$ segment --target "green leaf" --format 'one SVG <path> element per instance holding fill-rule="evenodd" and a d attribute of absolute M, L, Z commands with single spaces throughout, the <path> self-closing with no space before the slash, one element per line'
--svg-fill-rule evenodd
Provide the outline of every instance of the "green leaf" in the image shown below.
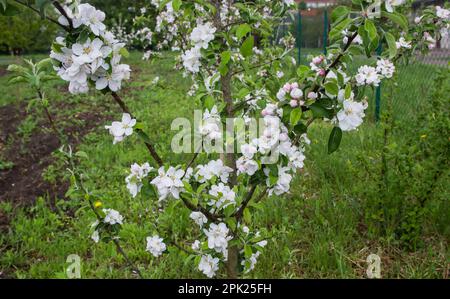
<path fill-rule="evenodd" d="M 215 100 L 213 96 L 209 95 L 205 98 L 204 105 L 204 107 L 208 109 L 209 110 L 210 110 L 214 107 L 215 103 Z"/>
<path fill-rule="evenodd" d="M 193 193 L 193 190 L 191 185 L 186 181 L 182 181 L 183 184 L 186 191 L 190 193 Z"/>
<path fill-rule="evenodd" d="M 336 83 L 332 82 L 328 82 L 324 84 L 325 89 L 328 94 L 336 96 L 337 94 L 338 96 L 339 89 L 338 85 Z"/>
<path fill-rule="evenodd" d="M 400 26 L 403 30 L 407 32 L 408 30 L 408 21 L 406 17 L 400 14 L 393 12 L 395 13 L 391 13 L 384 11 L 382 11 L 381 14 L 382 17 L 384 17 L 388 18 L 393 22 Z"/>
<path fill-rule="evenodd" d="M 88 159 L 88 156 L 86 152 L 82 151 L 77 151 L 75 154 L 75 156 L 82 158 Z"/>
<path fill-rule="evenodd" d="M 36 63 L 37 70 L 38 69 L 46 68 L 52 66 L 51 59 L 52 58 L 48 58 L 44 59 Z"/>
<path fill-rule="evenodd" d="M 231 51 L 225 51 L 221 53 L 221 64 L 225 64 L 226 66 L 230 60 L 232 55 Z"/>
<path fill-rule="evenodd" d="M 370 19 L 366 19 L 365 21 L 364 28 L 368 34 L 370 41 L 374 40 L 378 35 L 377 30 L 374 24 Z"/>
<path fill-rule="evenodd" d="M 20 13 L 21 11 L 18 7 L 9 3 L 5 6 L 6 5 L 2 5 L 3 7 L 4 8 L 0 9 L 0 15 L 9 16 L 14 16 Z"/>
<path fill-rule="evenodd" d="M 254 43 L 254 38 L 253 36 L 249 36 L 243 43 L 240 49 L 241 54 L 245 57 L 252 55 Z"/>
<path fill-rule="evenodd" d="M 308 66 L 304 65 L 300 65 L 297 70 L 297 75 L 300 77 L 304 77 L 310 70 L 310 68 Z"/>
<path fill-rule="evenodd" d="M 339 22 L 346 17 L 347 17 L 350 11 L 349 10 L 346 6 L 338 6 L 332 11 L 331 16 L 331 21 L 332 23 Z"/>
<path fill-rule="evenodd" d="M 396 56 L 397 52 L 396 41 L 395 37 L 390 33 L 388 32 L 385 33 L 385 38 L 388 45 L 389 54 L 389 58 L 391 58 L 391 59 Z"/>
<path fill-rule="evenodd" d="M 251 223 L 251 214 L 249 209 L 247 208 L 245 208 L 243 212 L 243 218 L 246 223 Z"/>
<path fill-rule="evenodd" d="M 35 3 L 37 8 L 38 8 L 41 18 L 44 19 L 45 17 L 45 10 L 46 6 L 50 4 L 50 0 L 36 0 Z"/>
<path fill-rule="evenodd" d="M 299 106 L 298 108 L 293 109 L 290 115 L 290 123 L 293 127 L 294 126 L 298 123 L 301 118 L 302 114 L 302 110 Z"/>
<path fill-rule="evenodd" d="M 327 109 L 319 102 L 316 102 L 309 106 L 310 109 L 313 113 L 314 118 L 331 118 L 331 111 Z"/>
<path fill-rule="evenodd" d="M 328 154 L 330 154 L 334 152 L 338 149 L 342 139 L 342 130 L 338 127 L 334 127 L 330 135 L 328 143 Z"/>
<path fill-rule="evenodd" d="M 250 32 L 252 31 L 251 26 L 247 24 L 246 23 L 244 24 L 239 25 L 236 31 L 236 37 L 240 40 Z"/>
<path fill-rule="evenodd" d="M 250 245 L 246 244 L 244 247 L 244 254 L 247 259 L 249 259 L 252 255 L 252 249 Z"/>
<path fill-rule="evenodd" d="M 126 58 L 130 57 L 129 56 L 129 53 L 127 49 L 123 47 L 123 49 L 122 47 L 119 51 L 120 55 L 121 55 Z"/>
<path fill-rule="evenodd" d="M 172 3 L 173 10 L 176 12 L 179 10 L 182 4 L 182 0 L 173 0 Z"/>

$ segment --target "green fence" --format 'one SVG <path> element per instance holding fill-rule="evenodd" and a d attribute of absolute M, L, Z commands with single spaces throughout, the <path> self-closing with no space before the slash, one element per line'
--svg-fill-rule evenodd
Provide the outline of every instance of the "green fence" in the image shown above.
<path fill-rule="evenodd" d="M 406 65 L 400 66 L 398 72 L 399 75 L 397 87 L 393 88 L 392 83 L 386 81 L 375 90 L 366 92 L 369 98 L 371 110 L 367 114 L 371 121 L 378 121 L 387 104 L 391 102 L 393 111 L 395 117 L 404 121 L 413 120 L 418 108 L 420 110 L 420 102 L 426 100 L 427 95 L 429 95 L 434 76 L 439 68 L 447 68 L 450 60 L 450 37 L 437 42 L 436 46 L 426 57 L 418 54 Z M 277 30 L 275 40 L 278 41 L 284 36 L 289 33 L 293 35 L 296 39 L 296 51 L 295 55 L 299 64 L 307 64 L 307 55 L 317 55 L 321 53 L 326 54 L 326 48 L 328 44 L 327 38 L 330 27 L 329 17 L 332 7 L 327 9 L 293 11 L 290 16 L 285 19 L 283 23 Z M 351 71 L 356 71 L 359 66 L 371 62 L 365 57 L 355 57 L 354 64 L 350 67 Z M 410 18 L 414 19 L 415 15 L 411 15 Z M 377 51 L 381 53 L 381 47 Z"/>

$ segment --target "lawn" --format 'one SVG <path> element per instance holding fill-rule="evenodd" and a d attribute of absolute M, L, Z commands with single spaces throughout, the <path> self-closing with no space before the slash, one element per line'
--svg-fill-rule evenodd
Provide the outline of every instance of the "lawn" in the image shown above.
<path fill-rule="evenodd" d="M 377 187 L 378 182 L 372 180 L 362 167 L 361 157 L 377 165 L 383 148 L 384 126 L 374 122 L 373 94 L 370 90 L 369 94 L 371 104 L 366 123 L 356 132 L 345 134 L 340 149 L 331 155 L 327 154 L 326 147 L 331 126 L 323 123 L 314 124 L 309 134 L 312 142 L 308 150 L 305 170 L 296 179 L 289 195 L 264 200 L 265 209 L 257 211 L 252 218 L 256 226 L 267 229 L 272 236 L 254 271 L 246 276 L 254 278 L 366 278 L 367 256 L 373 252 L 381 257 L 381 273 L 383 278 L 447 278 L 449 274 L 449 250 L 450 224 L 448 202 L 450 191 L 447 185 L 438 190 L 443 193 L 427 205 L 421 234 L 414 246 L 406 246 L 391 234 L 376 234 L 368 227 L 367 216 L 369 201 L 366 191 Z M 81 256 L 82 278 L 136 278 L 112 244 L 94 244 L 90 238 L 90 225 L 95 219 L 83 198 L 66 199 L 65 190 L 68 185 L 68 175 L 43 115 L 34 111 L 32 106 L 26 113 L 27 104 L 34 96 L 32 91 L 23 86 L 9 86 L 7 82 L 9 75 L 3 73 L 6 65 L 14 61 L 9 57 L 0 57 L 0 120 L 3 127 L 0 142 L 0 178 L 4 178 L 18 165 L 23 165 L 23 169 L 17 173 L 17 182 L 8 180 L 0 183 L 0 250 L 0 277 L 35 278 L 65 278 L 66 259 L 71 253 Z M 87 186 L 101 198 L 104 205 L 120 211 L 126 217 L 120 236 L 130 257 L 139 267 L 146 278 L 203 278 L 183 251 L 156 259 L 145 251 L 145 238 L 153 228 L 152 211 L 158 208 L 156 199 L 140 194 L 134 200 L 128 193 L 124 180 L 130 165 L 135 162 L 142 163 L 150 159 L 142 143 L 127 141 L 112 147 L 111 137 L 103 127 L 122 114 L 109 96 L 92 92 L 87 96 L 73 96 L 66 92 L 64 81 L 47 85 L 46 92 L 59 126 L 69 133 L 77 149 L 85 152 L 89 158 L 82 160 L 80 167 L 85 173 Z M 171 165 L 187 163 L 191 155 L 174 155 L 170 149 L 170 140 L 176 132 L 169 129 L 172 119 L 181 116 L 192 118 L 196 102 L 186 94 L 191 83 L 174 70 L 171 57 L 165 54 L 161 59 L 150 62 L 141 61 L 137 52 L 128 59 L 134 72 L 121 94 L 135 115 L 145 123 L 150 139 L 159 141 L 157 149 Z M 392 102 L 392 112 L 400 127 L 414 124 L 417 111 L 430 92 L 436 67 L 413 64 L 402 68 L 397 89 L 393 90 L 388 86 L 382 90 L 382 111 L 387 111 L 387 102 Z M 170 207 L 179 211 L 177 219 L 171 219 L 171 224 L 180 235 L 173 238 L 188 239 L 196 233 L 189 221 L 187 211 L 173 201 Z M 24 187 L 30 181 L 44 192 L 29 197 L 29 189 Z M 398 144 L 406 137 L 401 130 L 394 134 Z M 161 79 L 157 85 L 151 83 L 157 76 Z M 396 230 L 395 224 L 388 224 L 388 229 Z M 37 170 L 30 166 L 40 165 Z"/>

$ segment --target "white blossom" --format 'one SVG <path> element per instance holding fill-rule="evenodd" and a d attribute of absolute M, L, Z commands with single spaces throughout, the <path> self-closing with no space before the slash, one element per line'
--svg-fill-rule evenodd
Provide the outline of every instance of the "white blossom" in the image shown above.
<path fill-rule="evenodd" d="M 221 182 L 217 185 L 213 185 L 209 191 L 209 194 L 215 197 L 215 199 L 211 199 L 208 203 L 208 205 L 213 206 L 214 206 L 219 209 L 224 208 L 231 204 L 235 204 L 235 193 L 234 191 L 230 189 L 230 187 Z"/>
<path fill-rule="evenodd" d="M 386 59 L 381 59 L 377 61 L 377 65 L 376 69 L 379 74 L 385 78 L 392 78 L 393 75 L 395 71 L 395 67 L 393 63 Z"/>
<path fill-rule="evenodd" d="M 97 9 L 91 5 L 86 3 L 87 4 L 80 4 L 78 7 L 78 13 L 75 17 L 76 21 L 89 27 L 94 34 L 98 36 L 103 31 L 107 28 L 102 22 L 103 22 L 105 18 L 105 13 Z"/>
<path fill-rule="evenodd" d="M 220 224 L 211 223 L 208 231 L 205 229 L 203 230 L 208 239 L 207 241 L 208 243 L 208 248 L 210 249 L 214 249 L 217 253 L 222 253 L 226 252 L 228 246 L 228 242 L 232 237 L 228 235 L 229 231 L 225 223 L 218 223 Z"/>
<path fill-rule="evenodd" d="M 202 183 L 212 179 L 214 176 L 220 178 L 221 182 L 227 183 L 229 175 L 233 170 L 233 169 L 229 167 L 224 165 L 222 159 L 214 160 L 209 161 L 206 165 L 197 165 L 197 171 L 194 176 L 195 176 L 196 180 Z"/>
<path fill-rule="evenodd" d="M 209 254 L 207 255 L 203 255 L 201 258 L 198 268 L 204 274 L 209 278 L 210 278 L 214 277 L 216 272 L 219 268 L 218 266 L 219 262 L 219 258 L 214 258 Z"/>
<path fill-rule="evenodd" d="M 397 40 L 396 45 L 397 49 L 404 48 L 409 49 L 413 46 L 411 46 L 411 42 L 410 41 L 406 41 L 404 37 L 400 37 L 398 41 Z"/>
<path fill-rule="evenodd" d="M 195 27 L 192 32 L 190 36 L 191 41 L 195 44 L 195 47 L 207 49 L 208 47 L 209 42 L 214 39 L 214 33 L 216 32 L 216 28 L 210 23 L 206 23 L 204 24 L 200 24 Z"/>
<path fill-rule="evenodd" d="M 132 119 L 129 113 L 123 113 L 121 122 L 115 121 L 109 126 L 105 126 L 105 129 L 109 130 L 109 133 L 114 136 L 113 144 L 117 144 L 115 143 L 120 142 L 124 139 L 125 136 L 130 136 L 133 132 L 133 128 L 136 124 L 136 119 Z"/>
<path fill-rule="evenodd" d="M 98 243 L 100 239 L 99 232 L 96 230 L 92 233 L 91 238 L 95 243 Z"/>
<path fill-rule="evenodd" d="M 118 224 L 123 224 L 123 216 L 117 211 L 113 209 L 103 209 L 104 214 L 105 212 L 104 222 L 107 223 L 111 225 Z"/>
<path fill-rule="evenodd" d="M 407 0 L 385 0 L 385 6 L 387 11 L 391 13 L 394 12 L 394 7 L 397 6 L 403 5 L 406 1 Z"/>
<path fill-rule="evenodd" d="M 140 166 L 139 164 L 135 163 L 130 167 L 130 173 L 125 179 L 125 180 L 127 184 L 127 188 L 132 196 L 135 197 L 139 193 L 141 189 L 143 184 L 142 183 L 143 178 L 147 177 L 149 172 L 154 168 L 150 167 L 149 163 L 144 163 L 144 164 Z"/>
<path fill-rule="evenodd" d="M 201 227 L 204 227 L 202 226 L 208 222 L 206 221 L 208 221 L 206 217 L 203 213 L 195 211 L 193 211 L 192 213 L 191 211 L 190 217 L 195 223 Z"/>
<path fill-rule="evenodd" d="M 198 251 L 200 249 L 200 245 L 201 245 L 199 240 L 195 240 L 193 244 L 192 243 L 191 247 L 194 251 Z"/>
<path fill-rule="evenodd" d="M 244 173 L 251 176 L 255 174 L 259 167 L 258 163 L 256 161 L 246 157 L 247 156 L 242 156 L 236 161 L 236 165 L 238 176 L 242 173 Z"/>
<path fill-rule="evenodd" d="M 355 77 L 358 86 L 365 85 L 371 85 L 378 86 L 380 82 L 380 77 L 375 68 L 370 66 L 365 65 L 360 67 L 359 66 L 358 73 Z"/>
<path fill-rule="evenodd" d="M 161 238 L 157 235 L 154 236 L 146 238 L 147 242 L 146 250 L 151 253 L 154 257 L 159 257 L 166 249 L 166 245 L 163 241 L 163 238 Z"/>
<path fill-rule="evenodd" d="M 182 56 L 183 66 L 190 72 L 194 73 L 198 73 L 200 70 L 201 62 L 200 64 L 201 53 L 199 48 L 193 48 L 191 49 L 186 51 Z"/>
<path fill-rule="evenodd" d="M 364 111 L 366 107 L 361 103 L 355 101 L 349 100 L 343 100 L 343 109 L 338 112 L 337 115 L 338 124 L 342 131 L 351 131 L 357 129 L 362 123 L 365 115 Z"/>
<path fill-rule="evenodd" d="M 151 184 L 155 185 L 157 189 L 160 201 L 166 199 L 170 195 L 174 197 L 175 199 L 179 199 L 179 193 L 184 190 L 184 185 L 182 181 L 183 176 L 185 176 L 185 171 L 181 169 L 173 168 L 175 167 L 170 166 L 166 172 L 163 166 L 158 169 L 158 176 L 154 178 L 151 182 Z"/>

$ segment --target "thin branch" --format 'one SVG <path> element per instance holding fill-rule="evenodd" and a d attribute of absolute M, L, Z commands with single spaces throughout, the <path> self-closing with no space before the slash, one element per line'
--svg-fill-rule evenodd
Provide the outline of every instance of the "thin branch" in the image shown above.
<path fill-rule="evenodd" d="M 243 201 L 241 206 L 237 212 L 234 215 L 238 223 L 241 218 L 242 218 L 243 214 L 243 213 L 245 209 L 249 203 L 253 196 L 255 191 L 256 191 L 257 185 L 253 185 L 247 194 Z"/>
<path fill-rule="evenodd" d="M 212 222 L 214 222 L 220 219 L 221 218 L 223 218 L 223 215 L 212 213 L 210 212 L 205 208 L 199 205 L 195 205 L 190 202 L 185 198 L 182 197 L 184 196 L 180 196 L 181 199 L 186 207 L 192 211 L 199 212 L 203 213 L 206 217 L 206 218 Z"/>
<path fill-rule="evenodd" d="M 132 270 L 138 274 L 141 279 L 145 278 L 144 277 L 140 271 L 132 262 L 121 246 L 118 239 L 113 239 L 113 241 L 115 245 L 117 250 L 125 259 L 128 265 Z M 80 176 L 74 172 L 75 179 L 77 183 L 83 191 L 84 193 L 88 195 L 88 201 L 90 209 L 92 210 L 96 217 L 98 221 L 103 221 L 102 217 L 94 206 L 87 190 L 83 185 L 82 180 Z M 70 162 L 72 166 L 73 168 L 74 166 L 71 156 L 70 158 Z"/>
<path fill-rule="evenodd" d="M 60 12 L 60 14 L 66 18 L 69 24 L 68 32 L 69 31 L 73 30 L 73 22 L 71 18 L 68 15 L 66 11 L 61 5 L 58 1 L 54 0 L 55 1 L 52 1 L 53 6 Z"/>
<path fill-rule="evenodd" d="M 348 40 L 342 51 L 335 59 L 327 68 L 325 71 L 325 75 L 323 78 L 322 83 L 326 81 L 325 80 L 327 76 L 333 67 L 334 68 L 340 61 L 340 60 L 351 45 L 354 39 L 358 36 L 358 32 L 356 31 Z M 320 86 L 317 83 L 313 89 L 314 92 L 317 92 L 319 90 Z"/>
<path fill-rule="evenodd" d="M 145 144 L 150 154 L 160 167 L 164 164 L 161 158 L 156 151 L 153 145 L 148 142 L 144 141 Z M 111 95 L 121 108 L 124 113 L 128 113 L 133 118 L 135 118 L 125 103 L 121 98 L 116 92 L 112 92 Z"/>
<path fill-rule="evenodd" d="M 13 0 L 17 3 L 30 9 L 35 12 L 39 14 L 41 14 L 41 12 L 37 9 L 33 7 L 29 4 L 18 0 Z M 56 20 L 48 16 L 45 16 L 45 20 L 46 19 L 51 22 L 55 24 L 56 24 L 61 27 L 65 30 L 67 30 L 69 29 L 65 26 L 61 24 Z"/>

